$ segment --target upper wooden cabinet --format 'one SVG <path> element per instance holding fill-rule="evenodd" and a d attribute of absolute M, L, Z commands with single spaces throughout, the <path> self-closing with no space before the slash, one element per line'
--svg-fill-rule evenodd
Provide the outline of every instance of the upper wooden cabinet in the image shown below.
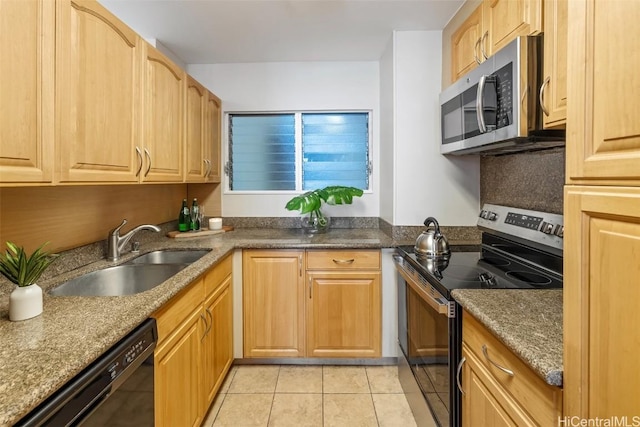
<path fill-rule="evenodd" d="M 474 68 L 485 59 L 480 50 L 480 44 L 482 36 L 482 14 L 483 8 L 481 4 L 458 28 L 451 36 L 452 64 L 452 77 L 451 82 L 455 82 L 465 74 Z"/>
<path fill-rule="evenodd" d="M 190 76 L 187 76 L 186 117 L 186 182 L 220 182 L 220 143 L 221 121 L 221 100 Z"/>
<path fill-rule="evenodd" d="M 640 186 L 640 121 L 638 117 L 640 110 L 640 81 L 637 73 L 640 68 L 640 26 L 636 25 L 640 17 L 640 1 L 614 1 L 602 2 L 582 0 L 568 1 L 569 30 L 568 43 L 568 97 L 570 102 L 567 114 L 566 177 L 568 183 L 582 183 L 633 186 Z"/>
<path fill-rule="evenodd" d="M 55 4 L 47 0 L 0 0 L 0 52 L 2 56 L 0 63 L 0 101 L 2 105 L 0 117 L 0 185 L 24 185 L 24 183 L 48 183 L 53 181 L 54 107 L 54 42 Z"/>
<path fill-rule="evenodd" d="M 542 32 L 542 0 L 484 0 L 469 16 L 464 22 L 454 30 L 451 36 L 451 83 L 453 83 L 497 51 L 519 36 L 532 35 Z"/>
<path fill-rule="evenodd" d="M 142 143 L 143 157 L 143 168 L 139 175 L 144 182 L 182 182 L 184 166 L 183 160 L 184 150 L 184 124 L 186 73 L 168 58 L 154 47 L 146 44 L 144 67 L 144 135 Z"/>
<path fill-rule="evenodd" d="M 519 36 L 538 34 L 543 30 L 542 25 L 542 0 L 484 0 L 482 5 L 483 9 L 483 35 L 481 39 L 480 46 L 481 50 L 485 57 L 491 56 L 501 48 Z"/>
<path fill-rule="evenodd" d="M 56 3 L 56 144 L 59 182 L 138 182 L 142 167 L 142 155 L 136 152 L 136 147 L 140 147 L 141 86 L 140 82 L 143 50 L 141 38 L 96 1 L 74 0 L 61 0 Z"/>
<path fill-rule="evenodd" d="M 206 88 L 190 76 L 187 76 L 186 105 L 186 182 L 204 182 L 206 172 L 208 167 L 205 161 L 205 126 L 204 126 L 207 92 Z"/>
<path fill-rule="evenodd" d="M 564 127 L 566 122 L 567 106 L 567 38 L 568 34 L 567 19 L 568 0 L 544 0 L 544 7 L 544 79 L 539 97 L 543 112 L 543 122 L 545 128 Z"/>
<path fill-rule="evenodd" d="M 221 111 L 221 100 L 211 92 L 207 91 L 207 104 L 205 110 L 205 118 L 204 147 L 204 157 L 207 161 L 208 170 L 205 171 L 205 182 L 221 182 L 221 122 L 222 118 Z"/>

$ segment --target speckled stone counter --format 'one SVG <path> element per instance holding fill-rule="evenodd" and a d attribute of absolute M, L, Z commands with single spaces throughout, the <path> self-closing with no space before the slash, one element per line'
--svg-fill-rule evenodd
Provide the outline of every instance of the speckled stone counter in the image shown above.
<path fill-rule="evenodd" d="M 157 287 L 136 295 L 117 297 L 52 297 L 47 292 L 59 284 L 83 274 L 125 262 L 139 255 L 125 254 L 117 264 L 102 260 L 96 261 L 104 256 L 102 247 L 93 244 L 87 251 L 95 251 L 93 263 L 85 264 L 90 254 L 84 254 L 85 258 L 75 253 L 66 261 L 73 270 L 64 272 L 64 266 L 57 265 L 56 276 L 38 283 L 45 290 L 43 315 L 21 322 L 9 322 L 8 317 L 8 299 L 13 286 L 5 282 L 0 285 L 0 426 L 13 424 L 104 352 L 191 282 L 236 248 L 377 248 L 394 247 L 396 242 L 378 229 L 334 229 L 322 235 L 304 235 L 300 229 L 240 229 L 235 231 L 218 235 L 184 239 L 172 239 L 153 233 L 145 237 L 140 254 L 159 249 L 210 249 L 211 252 Z"/>
<path fill-rule="evenodd" d="M 453 297 L 470 313 L 549 384 L 562 387 L 563 364 L 562 305 L 562 290 L 467 290 L 462 289 L 452 291 Z"/>

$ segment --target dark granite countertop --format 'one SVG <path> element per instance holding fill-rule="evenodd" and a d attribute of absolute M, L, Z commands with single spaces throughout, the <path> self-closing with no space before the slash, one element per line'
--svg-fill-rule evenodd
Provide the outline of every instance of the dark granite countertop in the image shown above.
<path fill-rule="evenodd" d="M 159 249 L 211 249 L 210 253 L 155 288 L 139 294 L 119 297 L 55 297 L 48 294 L 50 289 L 65 281 L 83 274 L 115 265 L 102 259 L 104 249 L 99 245 L 94 245 L 94 253 L 76 252 L 51 267 L 55 272 L 55 276 L 38 283 L 45 292 L 43 314 L 35 318 L 19 322 L 9 322 L 8 317 L 8 298 L 14 286 L 6 281 L 0 283 L 0 339 L 2 343 L 0 350 L 0 426 L 13 424 L 104 352 L 190 283 L 236 248 L 391 248 L 398 244 L 379 229 L 334 229 L 325 234 L 306 235 L 299 229 L 239 229 L 232 232 L 212 236 L 181 239 L 173 239 L 151 233 L 150 241 L 142 243 L 140 254 Z M 123 263 L 138 255 L 125 254 L 117 264 Z"/>
<path fill-rule="evenodd" d="M 452 291 L 453 297 L 471 314 L 550 385 L 563 386 L 563 325 L 562 312 L 563 303 L 562 290 L 504 290 L 462 289 Z"/>

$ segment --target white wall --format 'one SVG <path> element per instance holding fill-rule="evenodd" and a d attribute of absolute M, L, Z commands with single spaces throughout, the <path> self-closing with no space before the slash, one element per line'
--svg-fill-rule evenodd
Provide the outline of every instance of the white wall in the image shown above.
<path fill-rule="evenodd" d="M 258 111 L 325 110 L 371 110 L 372 142 L 373 149 L 372 158 L 374 173 L 371 177 L 373 191 L 354 201 L 351 206 L 328 206 L 324 211 L 331 216 L 375 217 L 379 216 L 379 160 L 379 75 L 378 62 L 303 62 L 299 63 L 264 63 L 188 65 L 187 70 L 190 74 L 223 100 L 223 112 Z M 298 212 L 290 212 L 283 208 L 292 195 L 270 194 L 231 194 L 224 192 L 222 198 L 222 216 L 299 216 Z M 223 138 L 223 151 L 226 152 L 227 140 Z M 226 189 L 226 175 L 222 181 Z"/>
<path fill-rule="evenodd" d="M 480 176 L 478 156 L 453 157 L 440 155 L 440 133 L 439 94 L 441 90 L 442 44 L 440 31 L 395 31 L 393 42 L 393 62 L 394 132 L 393 225 L 421 225 L 426 217 L 434 215 L 442 225 L 472 226 L 476 224 L 476 216 L 479 211 Z"/>
<path fill-rule="evenodd" d="M 394 137 L 394 70 L 393 43 L 394 39 L 392 35 L 379 61 L 380 73 L 380 157 L 382 160 L 380 164 L 380 217 L 389 223 L 393 225 L 394 189 Z"/>

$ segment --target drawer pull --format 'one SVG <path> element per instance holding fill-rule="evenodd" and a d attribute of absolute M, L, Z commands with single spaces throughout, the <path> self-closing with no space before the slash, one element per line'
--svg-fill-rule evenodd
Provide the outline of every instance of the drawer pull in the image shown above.
<path fill-rule="evenodd" d="M 513 377 L 514 376 L 514 372 L 513 371 L 502 366 L 491 360 L 488 354 L 487 349 L 487 347 L 484 343 L 482 346 L 482 351 L 484 355 L 487 360 L 488 361 L 497 368 L 502 371 L 508 375 Z"/>
<path fill-rule="evenodd" d="M 462 368 L 466 360 L 465 356 L 464 358 L 463 356 L 459 363 L 457 368 L 456 379 L 457 386 L 461 394 L 464 396 L 465 394 L 464 390 L 462 388 L 461 381 L 460 379 Z"/>
<path fill-rule="evenodd" d="M 333 262 L 340 265 L 352 264 L 355 260 L 354 258 L 350 259 L 333 259 Z"/>

